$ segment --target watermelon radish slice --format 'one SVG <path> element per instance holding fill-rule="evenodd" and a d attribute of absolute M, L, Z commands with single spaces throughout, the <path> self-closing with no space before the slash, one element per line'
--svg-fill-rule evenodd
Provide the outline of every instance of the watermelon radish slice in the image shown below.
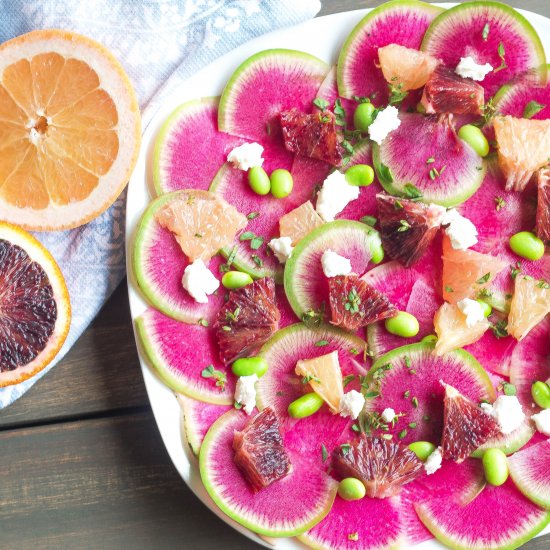
<path fill-rule="evenodd" d="M 543 510 L 525 498 L 509 479 L 504 485 L 497 487 L 487 485 L 472 501 L 465 505 L 456 498 L 431 498 L 415 506 L 420 519 L 438 540 L 450 548 L 458 550 L 500 550 L 517 548 L 539 533 L 550 521 L 550 512 Z"/>
<path fill-rule="evenodd" d="M 337 489 L 337 482 L 320 469 L 311 466 L 310 460 L 292 447 L 292 433 L 284 433 L 284 443 L 292 465 L 291 471 L 287 476 L 256 493 L 250 487 L 233 461 L 234 452 L 232 446 L 235 431 L 241 431 L 250 419 L 243 411 L 233 410 L 226 413 L 213 424 L 203 442 L 199 458 L 201 478 L 209 494 L 222 511 L 237 522 L 255 532 L 266 536 L 277 537 L 287 537 L 299 535 L 314 526 L 330 511 Z"/>
<path fill-rule="evenodd" d="M 358 501 L 347 501 L 337 496 L 330 513 L 317 525 L 298 538 L 310 548 L 324 548 L 332 550 L 374 549 L 381 550 L 405 547 L 406 537 L 400 511 L 400 497 L 396 497 L 384 499 L 379 499 L 366 497 Z"/>
<path fill-rule="evenodd" d="M 235 384 L 234 375 L 220 362 L 213 329 L 196 324 L 192 325 L 180 322 L 166 316 L 155 309 L 149 308 L 136 321 L 136 329 L 139 340 L 147 360 L 165 384 L 175 391 L 197 400 L 219 405 L 233 404 L 233 397 Z M 225 375 L 226 381 L 225 386 L 216 386 L 216 377 L 202 377 L 202 371 L 210 365 Z M 193 346 L 188 346 L 191 341 Z"/>
<path fill-rule="evenodd" d="M 281 49 L 274 49 L 260 52 L 250 57 L 237 68 L 226 85 L 221 97 L 219 105 L 218 127 L 220 131 L 262 143 L 272 142 L 274 138 L 280 138 L 281 134 L 278 118 L 279 113 L 294 107 L 309 113 L 318 90 L 330 68 L 324 61 L 304 52 Z"/>
<path fill-rule="evenodd" d="M 530 500 L 541 507 L 550 510 L 550 438 L 517 453 L 508 459 L 510 475 L 518 489 Z"/>
<path fill-rule="evenodd" d="M 188 188 L 207 190 L 212 180 L 220 168 L 225 163 L 228 153 L 245 140 L 219 132 L 217 127 L 218 109 L 218 98 L 202 98 L 185 103 L 177 108 L 167 119 L 160 130 L 156 140 L 153 158 L 153 179 L 155 190 L 157 195 Z"/>
<path fill-rule="evenodd" d="M 260 214 L 249 221 L 245 231 L 263 238 L 263 242 L 259 249 L 252 249 L 252 240 L 242 241 L 236 239 L 237 253 L 232 263 L 236 268 L 247 273 L 256 278 L 273 277 L 277 280 L 282 280 L 282 267 L 276 257 L 271 254 L 266 244 L 273 238 L 279 237 L 279 220 L 284 215 L 312 198 L 315 183 L 309 185 L 301 184 L 294 184 L 293 192 L 285 199 L 277 199 L 270 195 L 262 196 L 258 195 L 251 190 L 246 175 L 243 171 L 232 168 L 227 162 L 219 171 L 212 183 L 210 191 L 220 195 L 229 203 L 246 215 L 253 213 Z M 232 247 L 227 247 L 222 250 L 223 255 L 227 257 L 231 254 Z"/>
<path fill-rule="evenodd" d="M 150 203 L 140 221 L 134 243 L 133 262 L 134 273 L 138 285 L 145 298 L 158 310 L 175 319 L 189 323 L 196 323 L 200 320 L 212 321 L 223 303 L 223 293 L 215 294 L 209 297 L 209 302 L 205 304 L 197 303 L 182 286 L 181 282 L 184 271 L 189 262 L 171 232 L 156 221 L 156 213 L 177 196 L 176 192 L 161 196 Z M 213 258 L 208 266 L 214 274 L 218 273 L 219 266 L 223 261 L 219 258 Z"/>
<path fill-rule="evenodd" d="M 376 105 L 388 104 L 388 87 L 378 63 L 378 48 L 394 43 L 419 50 L 424 35 L 429 25 L 444 9 L 416 0 L 394 0 L 383 4 L 369 12 L 356 26 L 345 41 L 339 56 L 337 68 L 338 91 L 340 95 L 350 99 L 354 96 L 371 97 Z"/>
<path fill-rule="evenodd" d="M 398 129 L 390 133 L 380 146 L 373 144 L 373 160 L 379 181 L 388 193 L 399 196 L 406 196 L 406 184 L 412 184 L 421 192 L 424 202 L 439 204 L 445 206 L 455 206 L 464 202 L 475 193 L 482 183 L 485 173 L 485 162 L 473 149 L 458 138 L 451 116 L 423 115 L 411 113 L 400 113 L 401 124 Z"/>
<path fill-rule="evenodd" d="M 198 457 L 200 448 L 203 440 L 208 430 L 215 421 L 222 415 L 234 407 L 227 405 L 217 405 L 205 403 L 178 393 L 177 398 L 182 409 L 183 417 L 183 426 L 187 442 L 194 455 Z"/>
<path fill-rule="evenodd" d="M 284 274 L 284 286 L 289 301 L 296 315 L 301 319 L 304 313 L 312 311 L 320 311 L 328 307 L 328 283 L 321 266 L 321 258 L 324 252 L 329 249 L 349 259 L 352 266 L 352 272 L 361 275 L 366 271 L 373 259 L 380 261 L 382 257 L 380 238 L 378 232 L 367 225 L 359 222 L 344 220 L 338 220 L 323 225 L 315 229 L 298 243 L 286 264 Z"/>
<path fill-rule="evenodd" d="M 537 68 L 546 64 L 544 49 L 538 35 L 530 23 L 519 13 L 509 6 L 494 1 L 477 1 L 460 4 L 442 13 L 432 22 L 423 39 L 421 49 L 441 60 L 453 70 L 463 57 L 471 56 L 479 64 L 489 63 L 495 69 L 502 67 L 501 70 L 490 72 L 480 84 L 485 90 L 486 100 L 494 95 L 501 86 L 517 75 L 530 69 Z M 540 73 L 540 85 L 546 84 L 546 75 Z"/>
<path fill-rule="evenodd" d="M 419 440 L 432 442 L 438 446 L 441 438 L 443 425 L 443 404 L 444 390 L 440 380 L 454 387 L 462 394 L 477 402 L 483 399 L 494 400 L 495 392 L 490 379 L 481 365 L 468 353 L 462 350 L 457 350 L 438 357 L 433 354 L 433 344 L 419 343 L 400 347 L 378 358 L 369 372 L 369 379 L 375 379 L 374 374 L 385 365 L 390 364 L 391 368 L 385 371 L 380 381 L 380 397 L 366 402 L 371 410 L 376 410 L 381 413 L 385 408 L 393 408 L 395 412 L 405 414 L 388 432 L 396 435 L 405 430 L 400 439 L 405 443 Z M 416 427 L 408 429 L 409 423 L 416 423 Z"/>
<path fill-rule="evenodd" d="M 496 110 L 499 114 L 512 116 L 521 118 L 528 114 L 530 118 L 537 120 L 544 120 L 550 118 L 550 85 L 541 86 L 540 82 L 548 78 L 549 64 L 541 69 L 530 71 L 524 76 L 509 84 L 505 84 L 495 95 L 493 99 L 493 103 Z M 536 107 L 532 102 L 540 104 Z M 546 74 L 541 76 L 540 71 Z"/>

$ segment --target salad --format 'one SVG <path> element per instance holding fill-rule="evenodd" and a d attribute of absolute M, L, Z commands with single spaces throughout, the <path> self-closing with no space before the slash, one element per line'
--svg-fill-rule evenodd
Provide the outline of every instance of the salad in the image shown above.
<path fill-rule="evenodd" d="M 550 524 L 550 255 L 550 89 L 545 53 L 536 31 L 520 13 L 498 2 L 466 2 L 446 10 L 417 0 L 392 0 L 369 12 L 344 40 L 335 68 L 307 53 L 282 48 L 262 51 L 245 60 L 233 73 L 219 98 L 199 98 L 177 108 L 158 133 L 153 159 L 155 197 L 142 216 L 135 238 L 132 259 L 137 285 L 150 307 L 135 321 L 141 347 L 154 372 L 175 392 L 183 410 L 186 441 L 197 458 L 203 484 L 217 506 L 239 524 L 264 537 L 296 537 L 308 547 L 330 549 L 409 548 L 432 537 L 454 549 L 518 548 Z"/>

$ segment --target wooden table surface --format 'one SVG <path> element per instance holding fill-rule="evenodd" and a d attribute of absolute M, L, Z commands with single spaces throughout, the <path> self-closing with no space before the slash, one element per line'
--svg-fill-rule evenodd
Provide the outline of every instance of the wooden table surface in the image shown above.
<path fill-rule="evenodd" d="M 234 531 L 209 511 L 189 490 L 178 475 L 165 450 L 149 406 L 134 344 L 125 280 L 92 324 L 62 362 L 15 404 L 0 413 L 0 549 L 91 548 L 129 548 L 250 549 L 259 547 Z M 324 0 L 321 15 L 376 5 L 382 2 L 348 0 Z M 545 0 L 519 1 L 514 5 L 550 16 L 550 4 Z M 541 550 L 550 546 L 550 535 L 525 545 L 528 550 Z"/>

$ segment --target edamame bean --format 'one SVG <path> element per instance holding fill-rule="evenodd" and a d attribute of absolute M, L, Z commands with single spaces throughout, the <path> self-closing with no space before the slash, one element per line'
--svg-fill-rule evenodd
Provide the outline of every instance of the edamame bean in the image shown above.
<path fill-rule="evenodd" d="M 232 367 L 232 371 L 237 377 L 246 376 L 250 376 L 255 374 L 260 378 L 268 371 L 268 363 L 263 357 L 251 357 L 249 358 L 240 358 L 233 362 Z"/>
<path fill-rule="evenodd" d="M 492 311 L 492 307 L 488 304 L 485 302 L 481 300 L 477 300 L 477 301 L 480 305 L 482 307 L 483 311 L 485 317 L 489 317 L 491 315 Z"/>
<path fill-rule="evenodd" d="M 366 488 L 362 481 L 358 479 L 350 477 L 345 479 L 341 480 L 338 486 L 338 493 L 341 498 L 348 501 L 352 501 L 359 500 L 365 497 L 366 493 Z"/>
<path fill-rule="evenodd" d="M 248 172 L 248 180 L 250 188 L 258 195 L 266 195 L 270 192 L 271 188 L 271 184 L 269 176 L 263 168 L 259 166 L 253 166 Z"/>
<path fill-rule="evenodd" d="M 245 273 L 238 271 L 228 271 L 223 275 L 222 280 L 222 284 L 226 289 L 233 290 L 241 288 L 250 284 L 254 281 L 251 276 Z"/>
<path fill-rule="evenodd" d="M 416 455 L 421 461 L 425 462 L 430 455 L 435 451 L 436 447 L 433 443 L 426 441 L 417 441 L 409 444 L 409 449 L 416 454 Z"/>
<path fill-rule="evenodd" d="M 482 131 L 477 127 L 473 125 L 464 125 L 459 130 L 458 137 L 471 146 L 481 157 L 485 157 L 489 152 L 489 143 Z"/>
<path fill-rule="evenodd" d="M 419 324 L 417 318 L 406 312 L 401 311 L 396 316 L 385 320 L 385 326 L 387 331 L 397 336 L 406 337 L 413 337 L 417 335 L 419 331 Z"/>
<path fill-rule="evenodd" d="M 507 459 L 505 453 L 499 449 L 493 449 L 487 449 L 483 455 L 482 462 L 486 480 L 490 485 L 497 486 L 503 485 L 507 480 L 509 473 Z"/>
<path fill-rule="evenodd" d="M 534 402 L 540 407 L 544 409 L 550 409 L 550 386 L 544 382 L 538 381 L 532 385 L 531 390 L 531 394 Z"/>
<path fill-rule="evenodd" d="M 291 192 L 293 188 L 293 178 L 291 174 L 288 170 L 282 169 L 278 169 L 273 171 L 270 177 L 271 189 L 272 195 L 276 198 L 284 198 L 288 196 Z"/>
<path fill-rule="evenodd" d="M 421 342 L 425 343 L 429 343 L 434 344 L 437 342 L 437 336 L 433 334 L 429 334 L 421 339 Z"/>
<path fill-rule="evenodd" d="M 355 108 L 353 120 L 355 129 L 362 132 L 366 132 L 368 128 L 373 121 L 373 115 L 375 111 L 375 108 L 373 104 L 369 102 L 361 103 Z"/>
<path fill-rule="evenodd" d="M 541 259 L 545 251 L 544 242 L 531 232 L 523 231 L 513 235 L 510 239 L 509 242 L 510 247 L 515 254 L 529 260 L 535 261 Z"/>
<path fill-rule="evenodd" d="M 358 164 L 351 167 L 345 172 L 345 178 L 348 184 L 355 186 L 367 186 L 371 185 L 374 180 L 374 171 L 372 167 L 368 165 L 364 164 Z"/>
<path fill-rule="evenodd" d="M 320 409 L 324 402 L 322 398 L 316 392 L 313 392 L 303 395 L 288 405 L 288 412 L 291 417 L 296 419 L 308 417 L 312 415 Z"/>

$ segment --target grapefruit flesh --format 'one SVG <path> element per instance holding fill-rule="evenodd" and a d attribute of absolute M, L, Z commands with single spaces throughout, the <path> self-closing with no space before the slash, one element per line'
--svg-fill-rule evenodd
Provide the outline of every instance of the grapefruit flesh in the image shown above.
<path fill-rule="evenodd" d="M 290 237 L 292 241 L 293 246 L 304 237 L 312 230 L 324 223 L 313 207 L 311 201 L 306 201 L 305 203 L 284 215 L 279 221 L 280 233 L 280 237 Z"/>

